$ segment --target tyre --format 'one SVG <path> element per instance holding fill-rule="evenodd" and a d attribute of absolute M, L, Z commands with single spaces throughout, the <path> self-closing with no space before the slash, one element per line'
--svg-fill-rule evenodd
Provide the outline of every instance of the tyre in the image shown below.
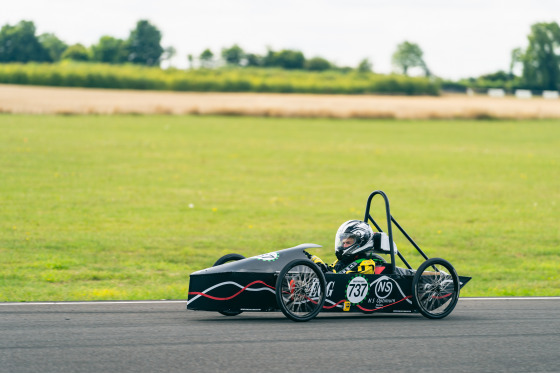
<path fill-rule="evenodd" d="M 246 258 L 242 255 L 233 253 L 232 254 L 228 254 L 223 256 L 216 261 L 213 265 L 214 266 L 222 265 L 223 264 L 228 262 L 237 261 Z"/>
<path fill-rule="evenodd" d="M 246 258 L 242 255 L 238 254 L 231 253 L 233 254 L 228 254 L 223 256 L 216 261 L 213 265 L 214 266 L 222 265 L 223 264 L 229 262 L 236 261 Z M 227 316 L 234 316 L 238 315 L 242 313 L 241 311 L 236 311 L 222 310 L 224 311 L 219 311 L 220 314 Z"/>
<path fill-rule="evenodd" d="M 460 288 L 458 275 L 452 265 L 446 260 L 439 258 L 433 258 L 427 260 L 418 268 L 414 277 L 412 286 L 413 290 L 413 302 L 423 316 L 432 319 L 440 319 L 445 317 L 450 314 L 455 307 L 458 301 Z"/>
<path fill-rule="evenodd" d="M 310 261 L 305 259 L 290 261 L 280 272 L 276 284 L 276 297 L 278 305 L 285 316 L 294 321 L 299 322 L 304 322 L 313 318 L 322 310 L 325 299 L 325 293 L 326 283 L 324 275 L 317 265 Z"/>

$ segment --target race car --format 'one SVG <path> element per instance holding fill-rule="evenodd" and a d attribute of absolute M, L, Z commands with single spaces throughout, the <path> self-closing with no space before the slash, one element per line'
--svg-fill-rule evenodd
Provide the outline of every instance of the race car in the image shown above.
<path fill-rule="evenodd" d="M 380 233 L 381 229 L 372 217 L 370 210 L 372 198 L 377 195 L 383 196 L 385 203 L 390 252 L 381 254 L 390 255 L 390 262 L 379 261 L 372 271 L 365 273 L 358 270 L 346 273 L 323 272 L 312 259 L 311 250 L 322 246 L 309 243 L 247 258 L 239 254 L 228 254 L 217 260 L 212 267 L 195 272 L 190 275 L 187 309 L 193 310 L 216 311 L 227 316 L 233 316 L 250 311 L 280 311 L 291 320 L 300 322 L 312 320 L 319 312 L 364 313 L 420 313 L 427 318 L 440 319 L 450 315 L 458 302 L 460 290 L 472 277 L 458 276 L 453 266 L 443 258 L 429 258 L 390 214 L 389 199 L 383 191 L 377 190 L 370 194 L 367 201 L 364 222 L 373 224 Z M 416 270 L 412 269 L 400 251 L 396 250 L 393 240 L 392 225 L 393 223 L 426 260 Z M 397 268 L 395 262 L 395 253 L 407 268 Z"/>

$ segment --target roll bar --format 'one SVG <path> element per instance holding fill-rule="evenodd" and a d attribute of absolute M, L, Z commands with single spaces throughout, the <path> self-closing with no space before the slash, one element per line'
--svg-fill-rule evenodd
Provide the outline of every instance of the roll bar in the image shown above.
<path fill-rule="evenodd" d="M 391 272 L 396 274 L 395 255 L 393 240 L 392 222 L 427 261 L 428 257 L 398 223 L 395 218 L 391 215 L 388 197 L 382 190 L 376 190 L 370 194 L 367 201 L 364 219 L 365 223 L 371 222 L 379 232 L 383 232 L 379 225 L 375 222 L 370 213 L 371 202 L 374 196 L 381 195 L 385 202 L 385 206 L 387 221 L 387 227 L 389 239 L 391 262 Z M 408 269 L 412 269 L 412 268 L 401 253 L 400 251 L 397 254 L 401 260 L 407 267 Z"/>

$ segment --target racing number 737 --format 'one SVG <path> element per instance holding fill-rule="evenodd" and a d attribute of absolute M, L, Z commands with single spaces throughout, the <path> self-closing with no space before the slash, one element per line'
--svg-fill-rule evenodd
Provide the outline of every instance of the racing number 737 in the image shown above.
<path fill-rule="evenodd" d="M 350 295 L 354 298 L 363 298 L 368 288 L 367 284 L 350 284 L 349 287 L 348 295 L 350 296 Z"/>
<path fill-rule="evenodd" d="M 364 300 L 367 295 L 369 288 L 368 282 L 364 277 L 359 276 L 352 279 L 349 283 L 346 290 L 346 296 L 349 302 L 356 304 Z"/>

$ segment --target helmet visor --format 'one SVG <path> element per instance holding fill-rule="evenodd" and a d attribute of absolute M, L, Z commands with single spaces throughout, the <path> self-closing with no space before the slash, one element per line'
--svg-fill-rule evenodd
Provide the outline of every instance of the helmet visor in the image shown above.
<path fill-rule="evenodd" d="M 356 237 L 354 234 L 348 233 L 343 233 L 336 236 L 335 248 L 336 248 L 343 251 L 356 243 Z"/>

